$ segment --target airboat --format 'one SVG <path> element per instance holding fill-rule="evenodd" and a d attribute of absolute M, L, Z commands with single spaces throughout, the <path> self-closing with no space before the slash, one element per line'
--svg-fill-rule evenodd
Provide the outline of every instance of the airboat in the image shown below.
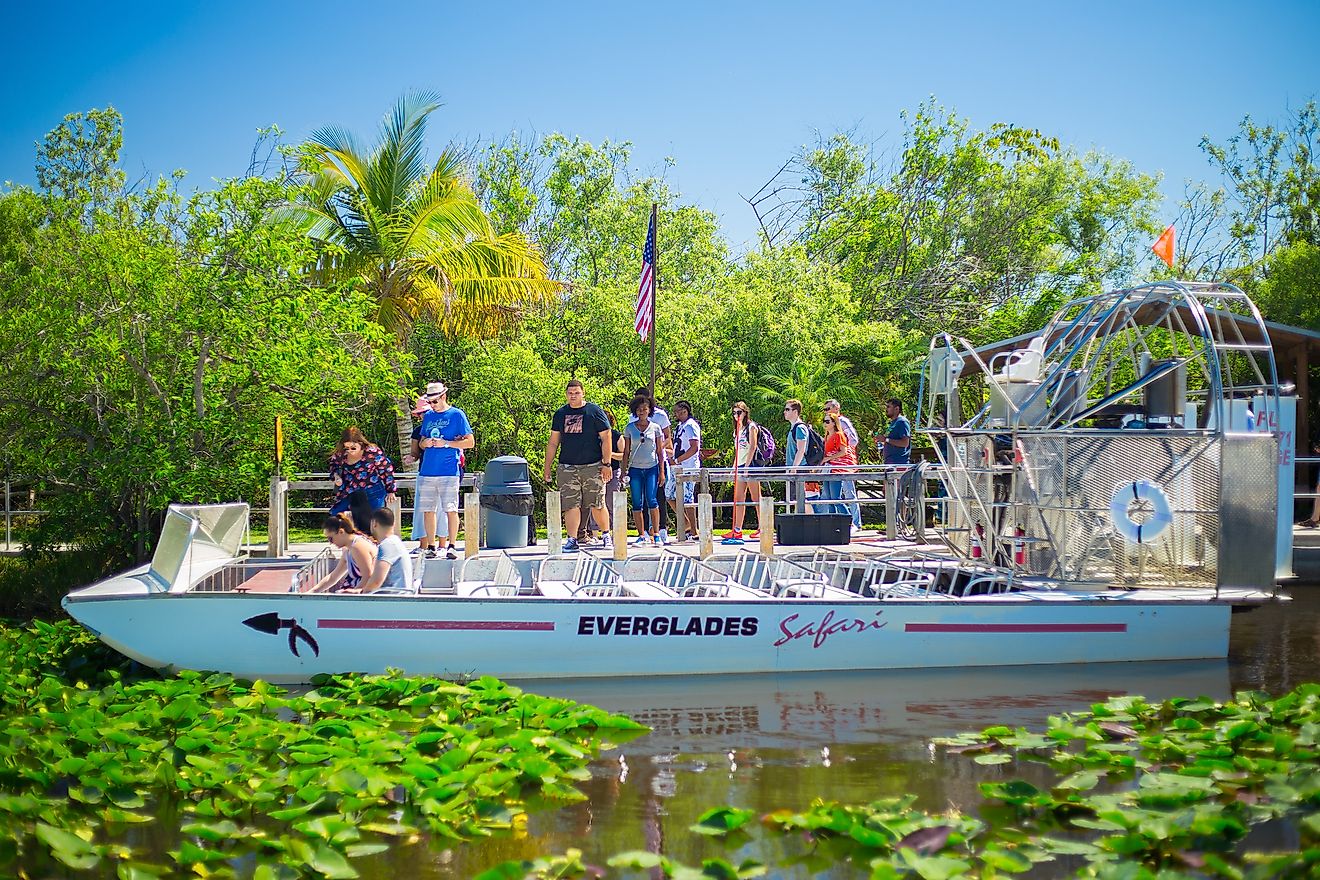
<path fill-rule="evenodd" d="M 241 504 L 169 507 L 152 562 L 66 595 L 66 611 L 113 648 L 153 668 L 219 671 L 282 682 L 304 682 L 321 673 L 386 671 L 452 676 L 489 675 L 520 679 L 786 672 L 1182 660 L 1226 657 L 1232 612 L 1276 601 L 1280 511 L 1291 506 L 1291 473 L 1280 466 L 1281 419 L 1293 400 L 1281 397 L 1266 326 L 1248 296 L 1230 285 L 1163 282 L 1078 299 L 1064 306 L 1042 331 L 994 354 L 946 333 L 932 340 L 921 388 L 919 426 L 932 440 L 937 460 L 918 466 L 900 483 L 936 485 L 928 501 L 897 505 L 912 533 L 866 546 L 777 548 L 773 555 L 728 547 L 703 559 L 690 549 L 642 552 L 625 559 L 487 550 L 460 563 L 416 559 L 416 593 L 391 595 L 311 592 L 335 561 L 332 556 L 263 558 L 244 552 L 249 509 Z M 938 513 L 939 523 L 925 529 L 927 507 Z"/>

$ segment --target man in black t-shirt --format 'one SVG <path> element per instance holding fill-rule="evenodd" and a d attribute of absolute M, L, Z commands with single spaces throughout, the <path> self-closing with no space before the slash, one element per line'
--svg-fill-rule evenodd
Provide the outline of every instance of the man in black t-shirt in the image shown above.
<path fill-rule="evenodd" d="M 602 408 L 587 402 L 581 381 L 574 379 L 566 387 L 566 404 L 554 413 L 550 438 L 546 451 L 543 473 L 547 486 L 551 484 L 551 470 L 557 450 L 559 456 L 556 483 L 561 493 L 561 505 L 567 537 L 563 552 L 574 552 L 578 550 L 577 534 L 580 521 L 580 506 L 589 507 L 596 522 L 603 534 L 602 544 L 609 544 L 608 517 L 604 507 L 604 485 L 611 477 L 611 431 L 609 422 Z"/>

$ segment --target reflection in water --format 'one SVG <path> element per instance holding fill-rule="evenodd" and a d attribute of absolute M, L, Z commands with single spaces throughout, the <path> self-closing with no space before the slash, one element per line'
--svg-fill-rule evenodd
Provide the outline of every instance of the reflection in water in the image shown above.
<path fill-rule="evenodd" d="M 633 716 L 654 731 L 603 755 L 593 766 L 593 778 L 581 786 L 589 801 L 531 815 L 525 832 L 434 853 L 421 846 L 400 849 L 365 867 L 364 875 L 384 877 L 402 870 L 421 876 L 470 876 L 498 862 L 579 848 L 596 864 L 613 853 L 633 849 L 660 851 L 689 865 L 724 852 L 721 846 L 686 830 L 706 808 L 727 804 L 764 811 L 782 807 L 804 807 L 817 797 L 856 803 L 913 792 L 925 808 L 969 807 L 979 802 L 978 782 L 1023 774 L 1028 767 L 984 767 L 964 758 L 943 756 L 928 747 L 928 738 L 998 724 L 1039 727 L 1051 713 L 1081 710 L 1114 694 L 1139 693 L 1152 699 L 1203 695 L 1221 699 L 1244 687 L 1280 692 L 1317 677 L 1320 667 L 1320 588 L 1301 588 L 1294 603 L 1234 616 L 1230 660 L 988 669 L 917 670 L 765 676 L 724 676 L 615 680 L 539 681 L 525 685 L 529 690 L 576 699 Z M 732 859 L 756 858 L 774 865 L 784 842 L 769 840 L 744 847 Z M 828 876 L 864 876 L 864 871 L 836 865 Z M 814 876 L 804 868 L 796 876 Z"/>

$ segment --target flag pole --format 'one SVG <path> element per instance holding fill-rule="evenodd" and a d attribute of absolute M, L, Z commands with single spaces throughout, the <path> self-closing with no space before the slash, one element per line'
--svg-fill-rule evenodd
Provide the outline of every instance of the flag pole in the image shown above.
<path fill-rule="evenodd" d="M 650 306 L 651 310 L 650 323 L 650 367 L 648 388 L 653 399 L 656 392 L 655 382 L 656 366 L 656 338 L 658 327 L 656 320 L 656 304 L 660 287 L 659 260 L 659 233 L 657 220 L 658 208 L 658 203 L 653 203 L 651 211 L 651 223 L 656 229 L 653 269 L 653 289 Z"/>

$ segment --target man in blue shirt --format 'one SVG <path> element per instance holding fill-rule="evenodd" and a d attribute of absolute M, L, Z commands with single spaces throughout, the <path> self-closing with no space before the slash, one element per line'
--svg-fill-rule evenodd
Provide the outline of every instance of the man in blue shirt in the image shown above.
<path fill-rule="evenodd" d="M 414 431 L 411 445 L 414 456 L 420 458 L 417 490 L 424 521 L 424 532 L 420 546 L 429 559 L 438 555 L 432 539 L 437 535 L 446 546 L 446 557 L 452 559 L 457 558 L 454 541 L 458 528 L 458 499 L 462 468 L 460 461 L 462 450 L 474 448 L 474 437 L 468 419 L 462 410 L 449 404 L 447 397 L 447 387 L 442 381 L 427 384 L 426 397 L 430 408 Z M 477 536 L 469 535 L 466 540 L 476 540 Z M 446 515 L 437 522 L 440 511 Z"/>
<path fill-rule="evenodd" d="M 910 461 L 912 429 L 909 421 L 902 413 L 902 404 L 898 398 L 890 398 L 886 405 L 886 414 L 890 422 L 888 432 L 882 443 L 883 460 L 886 465 L 909 465 Z"/>

